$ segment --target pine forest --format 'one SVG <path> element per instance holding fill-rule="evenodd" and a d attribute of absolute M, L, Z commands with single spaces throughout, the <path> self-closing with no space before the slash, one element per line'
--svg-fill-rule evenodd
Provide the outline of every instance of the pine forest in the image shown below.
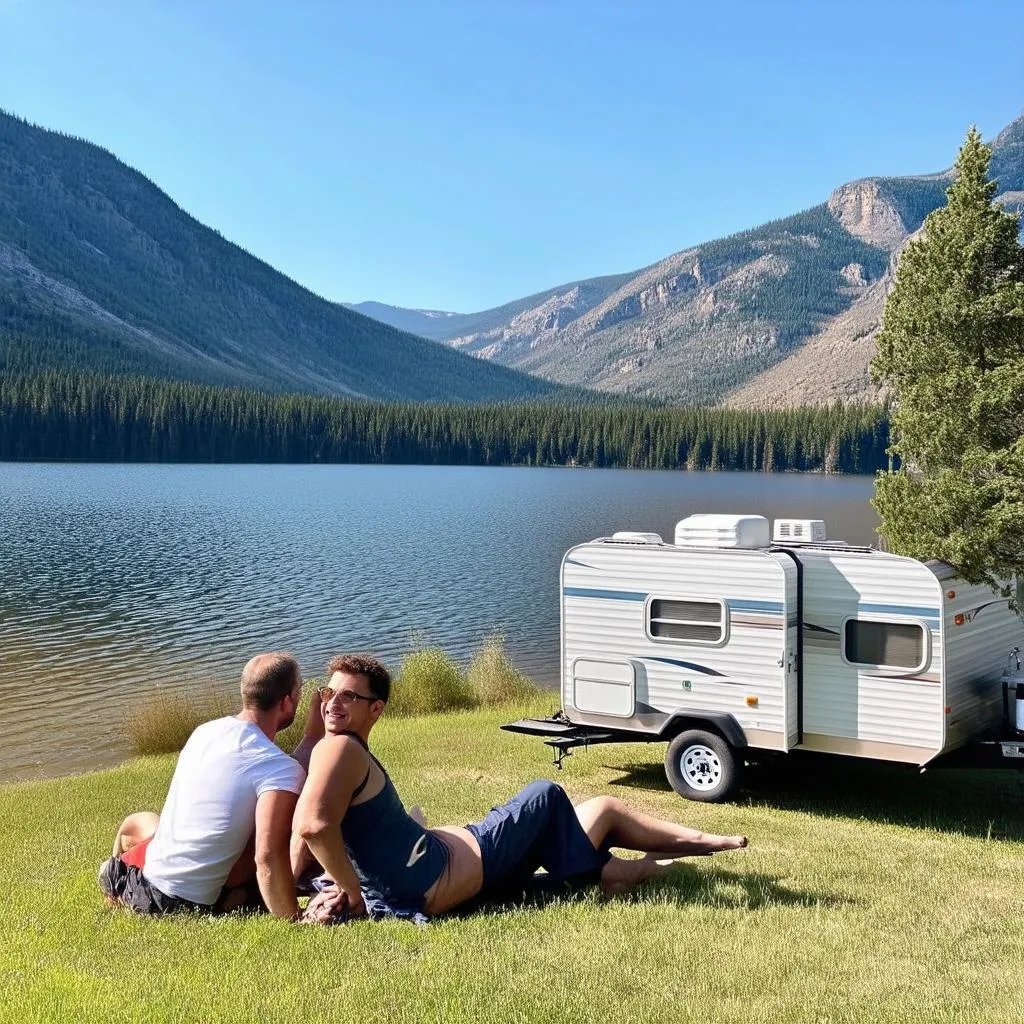
<path fill-rule="evenodd" d="M 183 382 L 53 371 L 35 374 L 0 376 L 0 460 L 77 460 L 153 462 L 358 463 L 616 467 L 620 468 L 871 473 L 887 465 L 888 425 L 881 408 L 844 406 L 769 412 L 712 408 L 672 408 L 649 405 L 557 404 L 550 403 L 474 405 L 376 402 L 307 395 L 283 395 Z"/>

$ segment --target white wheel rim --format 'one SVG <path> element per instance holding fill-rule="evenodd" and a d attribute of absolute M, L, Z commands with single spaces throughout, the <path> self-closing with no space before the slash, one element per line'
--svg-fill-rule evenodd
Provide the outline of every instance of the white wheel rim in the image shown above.
<path fill-rule="evenodd" d="M 711 791 L 721 783 L 723 768 L 721 760 L 714 750 L 704 744 L 695 744 L 684 749 L 679 762 L 682 776 L 691 788 L 701 791 Z"/>

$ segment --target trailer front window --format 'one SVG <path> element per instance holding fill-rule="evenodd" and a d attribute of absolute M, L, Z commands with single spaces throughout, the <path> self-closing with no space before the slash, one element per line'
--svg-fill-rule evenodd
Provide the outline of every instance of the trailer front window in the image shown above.
<path fill-rule="evenodd" d="M 910 623 L 899 623 L 851 619 L 845 623 L 844 652 L 847 662 L 874 666 L 911 669 L 920 668 L 925 659 L 925 630 L 921 625 Z"/>
<path fill-rule="evenodd" d="M 649 633 L 652 638 L 708 644 L 719 644 L 725 636 L 725 609 L 723 603 L 685 600 L 655 599 L 649 603 Z"/>

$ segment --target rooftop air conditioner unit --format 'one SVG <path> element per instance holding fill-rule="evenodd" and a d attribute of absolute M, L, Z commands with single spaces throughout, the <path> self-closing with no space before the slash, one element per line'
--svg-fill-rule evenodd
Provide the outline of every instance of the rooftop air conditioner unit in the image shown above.
<path fill-rule="evenodd" d="M 826 541 L 825 521 L 813 519 L 777 519 L 774 523 L 773 542 L 780 544 L 802 544 L 821 543 Z"/>
<path fill-rule="evenodd" d="M 699 514 L 691 516 L 677 523 L 675 533 L 675 544 L 682 547 L 755 549 L 769 547 L 769 524 L 766 518 L 756 515 Z"/>

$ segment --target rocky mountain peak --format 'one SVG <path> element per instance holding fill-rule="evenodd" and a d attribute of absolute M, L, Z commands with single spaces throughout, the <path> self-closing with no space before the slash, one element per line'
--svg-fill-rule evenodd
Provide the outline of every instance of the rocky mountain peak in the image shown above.
<path fill-rule="evenodd" d="M 828 209 L 840 224 L 853 235 L 868 243 L 880 246 L 891 251 L 905 238 L 908 232 L 894 204 L 881 194 L 877 181 L 866 179 L 839 186 L 828 199 Z"/>
<path fill-rule="evenodd" d="M 878 399 L 868 368 L 898 254 L 932 211 L 944 205 L 952 171 L 936 173 L 866 178 L 839 186 L 825 203 L 758 227 L 683 250 L 635 271 L 565 285 L 483 312 L 428 323 L 431 335 L 461 350 L 564 383 L 679 402 L 709 404 L 727 399 L 730 404 L 752 407 Z M 1020 117 L 994 139 L 991 175 L 1000 183 L 998 200 L 1009 210 L 1024 210 L 1024 117 Z"/>
<path fill-rule="evenodd" d="M 1006 148 L 1024 145 L 1024 112 L 1013 121 L 1000 131 L 992 143 L 993 150 L 997 152 Z"/>

